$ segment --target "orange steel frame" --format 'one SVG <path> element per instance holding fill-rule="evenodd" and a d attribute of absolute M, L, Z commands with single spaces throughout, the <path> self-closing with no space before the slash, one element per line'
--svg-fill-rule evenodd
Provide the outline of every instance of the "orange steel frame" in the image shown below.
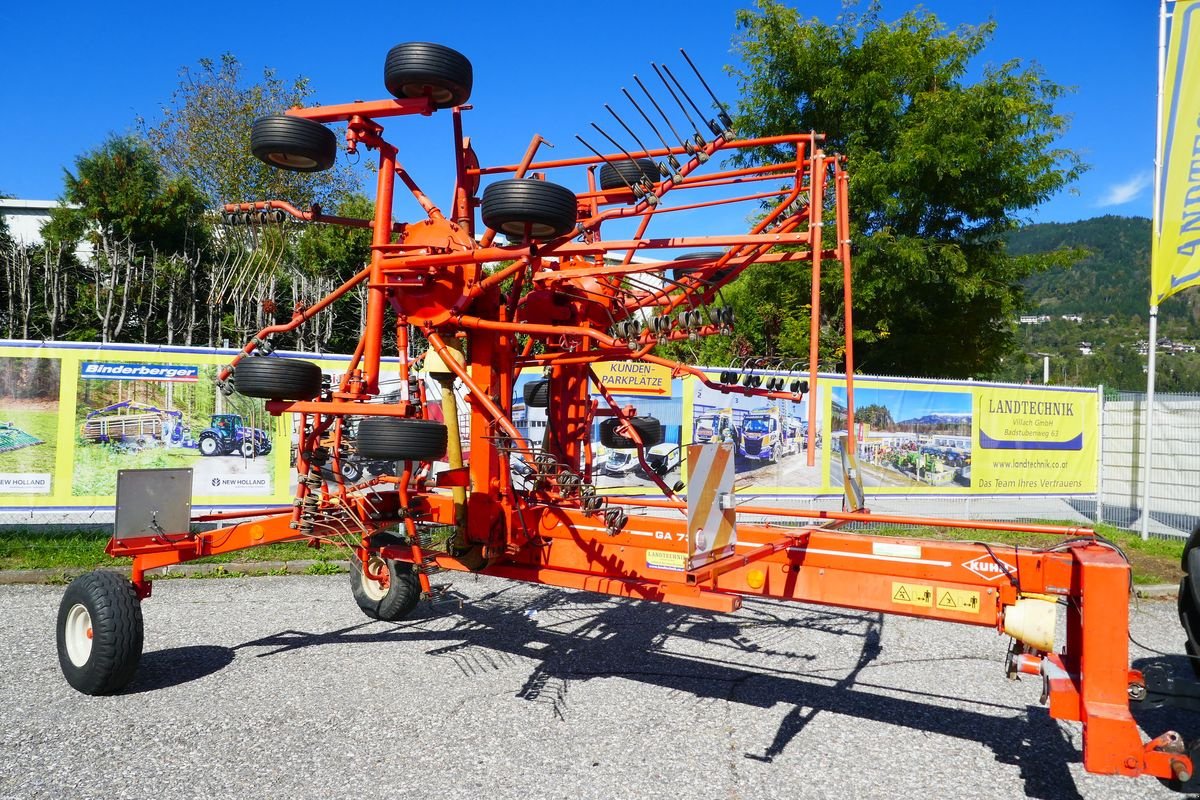
<path fill-rule="evenodd" d="M 595 157 L 536 161 L 542 140 L 536 136 L 518 164 L 481 169 L 462 127 L 462 108 L 452 109 L 457 178 L 448 215 L 435 206 L 403 168 L 378 119 L 434 112 L 430 101 L 419 98 L 293 109 L 290 114 L 325 123 L 345 123 L 348 151 L 364 147 L 379 151 L 376 211 L 372 220 L 348 220 L 271 201 L 228 205 L 226 211 L 279 209 L 308 222 L 363 226 L 373 231 L 371 264 L 327 297 L 257 334 L 221 376 L 222 381 L 271 334 L 293 330 L 358 285 L 367 287 L 366 326 L 342 382 L 316 401 L 266 403 L 270 413 L 300 415 L 299 491 L 294 506 L 199 516 L 194 521 L 223 524 L 214 531 L 111 541 L 110 554 L 133 557 L 132 578 L 142 597 L 151 594 L 147 570 L 204 556 L 281 541 L 328 536 L 336 528 L 362 534 L 356 554 L 367 565 L 369 553 L 424 565 L 725 612 L 736 610 L 745 595 L 817 603 L 1002 629 L 1006 612 L 1024 594 L 1045 594 L 1067 604 L 1067 640 L 1062 651 L 1018 653 L 1016 668 L 1045 677 L 1051 716 L 1083 722 L 1083 763 L 1090 772 L 1187 780 L 1193 764 L 1167 734 L 1145 744 L 1129 711 L 1129 697 L 1143 681 L 1127 659 L 1129 566 L 1088 529 L 890 516 L 861 511 L 829 512 L 738 506 L 738 515 L 773 516 L 778 522 L 739 524 L 735 552 L 692 571 L 665 569 L 671 556 L 687 552 L 686 505 L 659 479 L 664 499 L 603 497 L 603 510 L 650 508 L 662 516 L 633 514 L 611 526 L 605 513 L 587 512 L 581 491 L 542 472 L 531 490 L 514 487 L 508 462 L 518 456 L 533 466 L 541 455 L 589 474 L 591 420 L 606 414 L 628 419 L 632 408 L 600 408 L 589 399 L 590 364 L 628 358 L 665 366 L 729 393 L 798 400 L 800 394 L 716 383 L 697 368 L 654 355 L 655 343 L 717 332 L 714 324 L 616 336 L 611 325 L 645 311 L 668 316 L 713 301 L 720 287 L 754 263 L 805 262 L 812 268 L 812 342 L 807 374 L 809 392 L 816 390 L 822 266 L 838 262 L 844 280 L 846 377 L 852 415 L 853 385 L 848 177 L 842 158 L 825 154 L 815 133 L 732 141 L 718 135 L 690 157 L 683 147 L 632 153 L 639 158 L 683 157 L 682 181 L 661 180 L 654 189 L 660 199 L 724 186 L 723 195 L 672 206 L 633 199 L 630 189 L 598 189 Z M 385 326 L 392 324 L 397 334 L 401 387 L 415 366 L 407 356 L 409 330 L 417 331 L 463 383 L 470 406 L 469 463 L 433 475 L 426 464 L 354 485 L 321 480 L 308 458 L 323 436 L 341 437 L 340 418 L 420 415 L 420 399 L 403 394 L 400 403 L 365 403 L 379 394 Z M 481 178 L 546 175 L 566 186 L 578 186 L 578 229 L 553 241 L 500 246 L 474 223 Z M 848 523 L 887 523 L 1028 531 L 1063 536 L 1060 547 L 1039 550 L 876 536 L 837 530 Z M 648 227 L 674 212 L 736 202 L 763 209 L 749 233 L 652 238 Z M 539 446 L 524 439 L 512 421 L 513 390 L 520 369 L 541 366 L 552 382 L 546 441 Z M 952 590 L 979 593 L 978 610 L 896 602 L 897 583 L 929 590 L 930 599 Z M 703 173 L 697 170 L 710 157 L 749 148 L 781 154 L 773 164 Z M 424 210 L 424 220 L 393 223 L 393 200 L 397 179 Z M 455 526 L 454 548 L 424 553 L 418 529 L 432 524 Z M 408 544 L 373 546 L 370 534 L 402 525 Z M 632 238 L 603 240 L 601 225 L 623 220 L 637 229 Z M 683 249 L 720 247 L 724 254 L 671 262 Z M 682 268 L 674 283 L 647 283 L 642 276 Z M 461 366 L 450 354 L 453 344 L 466 354 Z M 816 430 L 815 404 L 810 402 L 810 430 Z M 420 570 L 422 588 L 431 589 L 425 569 Z"/>

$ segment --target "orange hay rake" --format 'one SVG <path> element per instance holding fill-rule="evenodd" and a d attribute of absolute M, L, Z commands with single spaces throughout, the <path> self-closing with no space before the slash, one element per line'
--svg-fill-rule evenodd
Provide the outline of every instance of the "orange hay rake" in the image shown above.
<path fill-rule="evenodd" d="M 690 125 L 682 134 L 641 81 L 642 101 L 625 95 L 662 146 L 646 147 L 621 117 L 608 109 L 637 145 L 626 148 L 594 125 L 617 150 L 570 158 L 544 161 L 537 135 L 518 164 L 481 167 L 463 127 L 472 69 L 464 56 L 438 45 L 408 42 L 389 52 L 384 78 L 393 99 L 299 109 L 257 120 L 251 136 L 254 155 L 279 168 L 311 172 L 333 166 L 340 145 L 329 123 L 345 124 L 344 149 L 379 153 L 375 215 L 369 220 L 344 219 L 274 201 L 226 205 L 226 222 L 301 221 L 362 227 L 373 232 L 370 265 L 321 301 L 258 333 L 220 375 L 221 388 L 265 400 L 270 413 L 298 416 L 297 494 L 291 507 L 180 517 L 191 479 L 175 471 L 123 472 L 112 555 L 133 557 L 131 580 L 92 572 L 69 586 L 59 613 L 59 659 L 70 685 L 91 695 L 118 692 L 132 679 L 142 647 L 141 601 L 152 593 L 147 570 L 215 554 L 286 540 L 308 539 L 349 545 L 353 554 L 352 589 L 360 608 L 374 619 L 399 620 L 438 589 L 429 578 L 439 570 L 463 571 L 730 613 L 746 595 L 818 603 L 992 628 L 1014 636 L 1009 672 L 1042 676 L 1052 717 L 1083 722 L 1083 765 L 1095 773 L 1157 776 L 1177 789 L 1192 790 L 1195 752 L 1173 731 L 1145 743 L 1130 712 L 1130 703 L 1173 701 L 1130 665 L 1127 647 L 1130 567 L 1120 552 L 1088 529 L 873 514 L 864 508 L 854 466 L 849 181 L 843 158 L 825 153 L 818 133 L 740 140 L 714 94 L 711 120 L 670 70 L 657 74 Z M 670 485 L 646 457 L 663 436 L 659 421 L 617 403 L 596 376 L 593 365 L 614 360 L 654 364 L 722 392 L 797 402 L 817 389 L 822 271 L 839 269 L 843 286 L 848 433 L 843 443 L 848 510 L 833 512 L 738 505 L 732 486 L 732 445 L 713 442 L 688 448 L 688 485 Z M 807 264 L 813 284 L 808 368 L 788 381 L 749 370 L 728 370 L 716 381 L 697 368 L 656 354 L 656 345 L 730 331 L 737 325 L 719 290 L 748 268 L 785 262 Z M 367 292 L 366 320 L 356 352 L 340 383 L 329 386 L 314 363 L 269 354 L 272 336 L 295 329 L 358 286 Z M 456 180 L 449 209 L 438 208 L 402 165 L 381 120 L 445 111 L 452 117 Z M 840 530 L 848 523 L 880 523 L 1036 532 L 1061 536 L 1057 545 L 1041 549 L 894 538 Z M 595 431 L 603 446 L 632 448 L 662 497 L 620 497 L 596 491 L 591 468 Z M 670 236 L 674 216 L 709 207 L 734 208 L 757 219 L 746 233 Z M 524 404 L 547 409 L 545 438 L 526 437 L 513 419 L 518 374 L 534 367 L 544 376 L 524 388 Z M 353 484 L 340 468 L 351 447 L 358 457 L 396 467 Z M 441 386 L 442 421 L 433 421 L 412 350 L 427 344 L 420 371 Z M 396 190 L 410 192 L 425 218 L 396 223 L 392 215 Z M 767 164 L 733 168 L 719 163 L 728 155 L 750 152 L 775 154 Z M 1057 606 L 1066 606 L 1066 642 L 1058 649 L 1053 641 Z M 456 384 L 469 404 L 469 429 L 459 432 Z M 385 344 L 394 340 L 399 370 L 384 375 Z M 215 530 L 193 532 L 191 523 L 219 523 Z M 813 465 L 815 436 L 807 436 L 807 463 Z M 809 402 L 809 430 L 816 430 L 816 403 Z"/>

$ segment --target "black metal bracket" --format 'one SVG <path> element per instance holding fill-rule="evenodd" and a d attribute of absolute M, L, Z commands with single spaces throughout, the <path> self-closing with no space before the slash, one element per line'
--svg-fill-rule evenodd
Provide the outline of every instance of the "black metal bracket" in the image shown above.
<path fill-rule="evenodd" d="M 1129 686 L 1129 695 L 1131 702 L 1137 703 L 1140 707 L 1151 708 L 1169 707 L 1200 711 L 1200 682 L 1189 678 L 1180 678 L 1174 675 L 1166 664 L 1158 662 L 1149 663 L 1143 670 L 1144 685 L 1134 683 Z"/>

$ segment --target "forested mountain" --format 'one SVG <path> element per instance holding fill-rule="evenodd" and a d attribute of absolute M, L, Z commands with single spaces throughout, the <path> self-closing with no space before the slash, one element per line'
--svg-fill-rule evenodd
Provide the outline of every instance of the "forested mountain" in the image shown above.
<path fill-rule="evenodd" d="M 1052 384 L 1098 385 L 1129 391 L 1144 391 L 1146 357 L 1137 346 L 1148 337 L 1151 220 L 1141 217 L 1104 216 L 1076 222 L 1029 225 L 1011 235 L 1008 252 L 1020 256 L 1059 251 L 1076 251 L 1077 258 L 1064 258 L 1070 264 L 1034 274 L 1023 282 L 1027 293 L 1023 314 L 1050 317 L 1041 323 L 1019 325 L 1021 354 L 1007 361 L 995 379 L 1042 382 L 1042 358 L 1050 356 Z M 1200 392 L 1200 354 L 1184 352 L 1185 346 L 1200 343 L 1200 290 L 1191 289 L 1167 299 L 1160 308 L 1158 386 L 1164 392 Z M 1083 321 L 1065 320 L 1063 315 L 1080 315 Z"/>
<path fill-rule="evenodd" d="M 1112 318 L 1116 321 L 1128 321 L 1136 316 L 1143 321 L 1148 313 L 1151 239 L 1151 221 L 1143 217 L 1121 217 L 1109 215 L 1070 223 L 1050 223 L 1025 226 L 1009 238 L 1009 251 L 1014 255 L 1038 254 L 1060 249 L 1079 249 L 1087 254 L 1069 267 L 1056 267 L 1026 279 L 1027 313 L 1052 315 L 1079 314 L 1091 319 Z M 1200 311 L 1200 296 L 1194 291 L 1188 291 L 1167 300 L 1160 309 L 1160 320 L 1196 320 Z"/>

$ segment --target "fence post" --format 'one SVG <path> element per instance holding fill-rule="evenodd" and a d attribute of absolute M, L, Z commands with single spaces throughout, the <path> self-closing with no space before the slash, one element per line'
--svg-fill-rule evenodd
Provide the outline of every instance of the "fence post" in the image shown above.
<path fill-rule="evenodd" d="M 1098 437 L 1097 446 L 1098 456 L 1096 494 L 1096 524 L 1103 524 L 1104 520 L 1103 502 L 1104 496 L 1104 455 L 1105 437 L 1104 433 L 1105 423 L 1105 402 L 1104 387 L 1102 383 L 1098 388 L 1098 418 L 1097 433 Z"/>

